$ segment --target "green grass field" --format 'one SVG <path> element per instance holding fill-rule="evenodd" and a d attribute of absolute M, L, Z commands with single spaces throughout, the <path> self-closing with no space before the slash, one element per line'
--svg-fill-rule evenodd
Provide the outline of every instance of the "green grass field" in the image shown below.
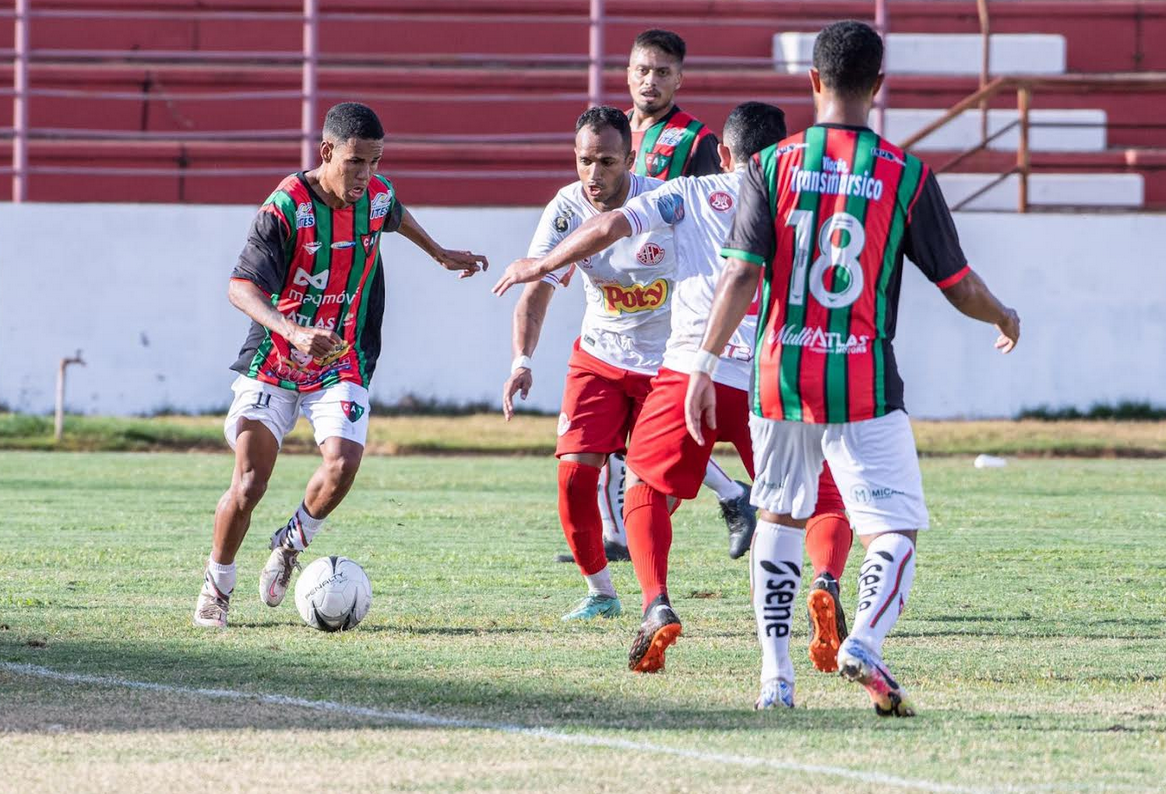
<path fill-rule="evenodd" d="M 800 707 L 792 713 L 753 713 L 758 663 L 745 560 L 729 561 L 714 501 L 706 494 L 677 513 L 670 589 L 686 630 L 661 675 L 640 677 L 626 671 L 626 650 L 638 623 L 638 589 L 627 563 L 614 567 L 626 615 L 598 625 L 563 625 L 558 618 L 581 593 L 574 568 L 549 562 L 564 545 L 555 519 L 555 462 L 545 457 L 369 457 L 353 492 L 308 554 L 345 553 L 364 564 L 373 582 L 374 607 L 363 625 L 342 636 L 303 627 L 290 600 L 274 611 L 260 604 L 255 586 L 268 535 L 292 510 L 316 461 L 311 455 L 282 457 L 243 550 L 230 630 L 216 634 L 189 625 L 216 503 L 232 464 L 225 454 L 98 454 L 3 452 L 0 463 L 0 791 L 216 791 L 285 790 L 530 791 L 1154 791 L 1166 785 L 1166 460 L 1020 460 L 1001 470 L 975 470 L 963 456 L 923 461 L 933 528 L 921 538 L 916 589 L 885 654 L 921 712 L 914 720 L 878 720 L 859 687 L 813 672 L 804 652 L 805 625 L 799 620 L 794 636 Z M 857 548 L 844 584 L 844 603 L 852 610 Z M 265 695 L 280 695 L 341 705 L 283 702 Z"/>

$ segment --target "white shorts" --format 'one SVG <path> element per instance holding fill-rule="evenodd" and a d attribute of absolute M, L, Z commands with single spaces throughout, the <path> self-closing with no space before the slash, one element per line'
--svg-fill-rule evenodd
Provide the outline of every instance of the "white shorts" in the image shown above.
<path fill-rule="evenodd" d="M 367 437 L 369 414 L 368 391 L 362 386 L 346 381 L 313 392 L 301 393 L 285 389 L 241 375 L 231 384 L 235 396 L 225 421 L 224 433 L 231 448 L 235 448 L 238 420 L 247 419 L 259 421 L 268 428 L 281 447 L 285 435 L 295 427 L 301 412 L 309 420 L 317 445 L 332 437 L 341 437 L 365 446 Z"/>
<path fill-rule="evenodd" d="M 818 499 L 818 482 L 824 460 L 828 462 L 853 526 L 860 536 L 896 530 L 927 529 L 929 524 L 916 448 L 908 417 L 900 410 L 880 417 L 852 423 L 818 424 L 771 420 L 750 414 L 750 424 L 756 473 L 751 498 L 752 504 L 771 513 L 791 515 L 795 520 L 810 518 Z"/>

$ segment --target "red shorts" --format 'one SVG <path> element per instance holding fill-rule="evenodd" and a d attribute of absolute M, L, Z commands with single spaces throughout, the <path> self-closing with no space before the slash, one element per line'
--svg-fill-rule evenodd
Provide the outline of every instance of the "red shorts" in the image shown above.
<path fill-rule="evenodd" d="M 558 437 L 555 454 L 559 456 L 576 453 L 597 453 L 608 454 L 626 451 L 628 434 L 636 420 L 651 388 L 652 377 L 614 366 L 582 350 L 577 339 L 569 363 L 558 427 Z"/>
<path fill-rule="evenodd" d="M 752 446 L 748 420 L 748 392 L 716 383 L 716 431 L 705 428 L 705 444 L 699 444 L 690 436 L 686 428 L 684 406 L 689 380 L 689 375 L 662 368 L 652 382 L 652 389 L 632 432 L 626 464 L 638 477 L 657 491 L 682 499 L 695 498 L 703 481 L 714 443 L 718 441 L 729 442 L 734 445 L 751 478 L 753 474 Z"/>

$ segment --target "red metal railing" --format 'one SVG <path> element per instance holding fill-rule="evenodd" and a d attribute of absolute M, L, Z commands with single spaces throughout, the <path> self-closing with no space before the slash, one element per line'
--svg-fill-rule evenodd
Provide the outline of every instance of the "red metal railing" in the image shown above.
<path fill-rule="evenodd" d="M 0 13 L 14 22 L 14 43 L 11 50 L 0 50 L 0 56 L 12 58 L 14 79 L 10 94 L 13 99 L 12 166 L 0 171 L 12 175 L 13 201 L 26 201 L 32 175 L 61 173 L 67 169 L 29 163 L 30 140 L 69 140 L 84 143 L 104 141 L 189 143 L 198 142 L 299 141 L 301 167 L 314 166 L 319 133 L 319 100 L 336 97 L 339 93 L 319 90 L 320 69 L 340 66 L 374 70 L 395 66 L 426 67 L 498 64 L 515 67 L 530 66 L 586 67 L 587 94 L 539 92 L 443 95 L 443 102 L 491 102 L 538 101 L 553 98 L 597 104 L 610 97 L 603 92 L 604 67 L 618 64 L 618 59 L 604 54 L 604 28 L 613 24 L 659 25 L 656 16 L 606 15 L 604 0 L 589 0 L 588 15 L 522 14 L 472 14 L 438 11 L 424 14 L 383 12 L 322 12 L 320 0 L 304 0 L 302 13 L 283 11 L 33 9 L 31 0 L 14 0 L 14 11 Z M 172 103 L 208 99 L 216 101 L 299 100 L 301 128 L 242 131 L 215 130 L 160 132 L 31 126 L 29 107 L 35 97 L 142 101 L 141 92 L 30 87 L 31 65 L 66 65 L 92 69 L 117 65 L 151 66 L 181 64 L 214 64 L 239 70 L 300 66 L 301 90 L 195 92 L 153 91 L 149 99 Z M 321 23 L 468 21 L 514 24 L 572 23 L 589 26 L 589 53 L 485 54 L 481 53 L 367 54 L 320 51 Z M 214 21 L 296 23 L 302 25 L 301 51 L 139 50 L 31 48 L 29 32 L 35 22 L 69 19 L 137 21 Z M 225 168 L 133 168 L 84 166 L 68 168 L 67 172 L 80 175 L 120 176 L 178 174 L 187 177 L 218 177 L 284 173 L 287 169 Z M 569 135 L 545 133 L 458 134 L 393 137 L 395 141 L 520 145 L 569 139 Z M 687 61 L 698 68 L 773 68 L 780 64 L 771 57 L 693 56 Z M 885 34 L 887 27 L 886 0 L 873 0 L 874 23 Z M 717 26 L 757 26 L 759 19 L 716 17 Z M 784 28 L 813 30 L 832 20 L 799 19 Z M 886 89 L 876 103 L 875 128 L 883 129 Z M 702 23 L 703 17 L 669 16 L 669 24 Z M 801 104 L 810 101 L 805 96 L 780 98 L 784 105 Z M 481 171 L 450 172 L 464 179 L 483 178 Z M 401 94 L 379 92 L 374 96 L 407 98 Z M 497 180 L 498 172 L 483 177 Z"/>

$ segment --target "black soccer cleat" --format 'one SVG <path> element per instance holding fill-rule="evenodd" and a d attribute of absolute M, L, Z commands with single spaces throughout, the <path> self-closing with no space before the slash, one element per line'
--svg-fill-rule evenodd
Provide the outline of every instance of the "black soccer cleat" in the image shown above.
<path fill-rule="evenodd" d="M 733 559 L 740 558 L 748 552 L 756 526 L 756 508 L 750 504 L 750 487 L 744 483 L 737 481 L 744 489 L 744 493 L 738 497 L 725 501 L 720 502 L 721 511 L 729 532 L 729 556 Z"/>
<path fill-rule="evenodd" d="M 630 554 L 626 545 L 621 544 L 611 541 L 605 541 L 604 544 L 605 555 L 608 562 L 623 562 L 630 561 Z M 559 563 L 574 563 L 575 561 L 572 552 L 557 554 L 554 560 Z"/>

